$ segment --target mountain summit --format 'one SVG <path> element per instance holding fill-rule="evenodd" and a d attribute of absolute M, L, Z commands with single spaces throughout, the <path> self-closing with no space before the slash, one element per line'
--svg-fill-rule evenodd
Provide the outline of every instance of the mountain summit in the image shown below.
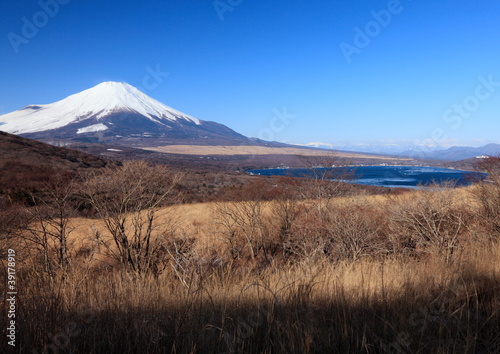
<path fill-rule="evenodd" d="M 248 139 L 225 126 L 214 122 L 200 120 L 176 110 L 150 97 L 127 83 L 111 82 L 104 82 L 93 87 L 54 103 L 43 105 L 30 105 L 20 110 L 0 116 L 0 130 L 35 139 L 67 139 L 100 142 L 111 142 L 120 144 L 148 146 L 177 143 L 184 143 L 204 145 L 222 143 L 228 145 L 247 143 Z"/>

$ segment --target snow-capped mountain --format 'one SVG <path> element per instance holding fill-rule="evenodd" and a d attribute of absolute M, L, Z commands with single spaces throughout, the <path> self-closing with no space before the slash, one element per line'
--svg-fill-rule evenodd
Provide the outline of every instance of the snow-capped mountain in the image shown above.
<path fill-rule="evenodd" d="M 225 126 L 214 122 L 200 120 L 172 108 L 148 96 L 127 83 L 109 82 L 104 82 L 93 87 L 54 103 L 42 105 L 30 105 L 20 110 L 0 116 L 0 130 L 11 133 L 31 138 L 48 140 L 53 139 L 68 139 L 119 143 L 134 145 L 153 145 L 183 142 L 188 139 L 190 144 L 210 144 L 219 141 L 229 145 L 233 143 L 238 144 L 249 140 Z"/>

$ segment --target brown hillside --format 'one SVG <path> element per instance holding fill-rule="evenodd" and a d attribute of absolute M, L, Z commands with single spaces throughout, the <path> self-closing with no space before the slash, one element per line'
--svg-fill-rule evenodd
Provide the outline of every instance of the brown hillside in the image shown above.
<path fill-rule="evenodd" d="M 66 178 L 76 174 L 80 170 L 91 168 L 101 168 L 111 164 L 117 164 L 108 160 L 75 150 L 53 146 L 43 143 L 3 132 L 0 132 L 0 194 L 6 196 L 12 200 L 19 191 L 25 188 L 36 188 L 57 178 Z"/>

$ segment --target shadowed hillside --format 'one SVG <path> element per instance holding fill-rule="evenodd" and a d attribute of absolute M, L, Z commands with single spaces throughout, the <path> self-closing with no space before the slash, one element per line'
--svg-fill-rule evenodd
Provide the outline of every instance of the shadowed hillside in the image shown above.
<path fill-rule="evenodd" d="M 79 151 L 53 146 L 43 143 L 3 132 L 0 132 L 0 168 L 2 172 L 0 176 L 0 194 L 5 195 L 10 199 L 15 198 L 17 193 L 21 190 L 27 188 L 35 188 L 47 183 L 54 179 L 59 178 L 67 179 L 84 169 L 101 168 L 110 165 L 116 165 L 117 163 Z"/>

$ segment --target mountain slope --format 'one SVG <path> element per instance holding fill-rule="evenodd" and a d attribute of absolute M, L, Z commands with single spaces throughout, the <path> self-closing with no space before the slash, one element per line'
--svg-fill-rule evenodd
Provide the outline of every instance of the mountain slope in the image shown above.
<path fill-rule="evenodd" d="M 19 192 L 26 188 L 37 188 L 42 186 L 57 178 L 66 178 L 77 173 L 79 171 L 86 169 L 100 168 L 111 165 L 116 165 L 116 162 L 97 157 L 80 151 L 57 147 L 3 132 L 0 132 L 0 183 L 0 200 L 2 195 L 7 195 L 11 199 L 20 198 Z"/>
<path fill-rule="evenodd" d="M 43 168 L 50 168 L 61 171 L 73 171 L 83 168 L 98 168 L 103 167 L 109 164 L 115 164 L 114 162 L 89 154 L 75 150 L 54 146 L 37 141 L 25 138 L 4 132 L 0 132 L 0 163 L 3 167 L 6 162 L 12 161 L 14 163 L 29 165 L 36 165 Z M 5 173 L 4 168 L 1 173 Z"/>
<path fill-rule="evenodd" d="M 440 150 L 428 151 L 424 153 L 425 158 L 443 160 L 452 161 L 456 161 L 469 159 L 484 155 L 492 155 L 492 156 L 500 154 L 500 144 L 489 144 L 484 146 L 478 147 L 456 146 L 446 149 Z M 400 154 L 403 156 L 414 156 L 415 152 L 407 151 Z"/>
<path fill-rule="evenodd" d="M 249 143 L 249 139 L 225 126 L 214 122 L 200 120 L 167 106 L 143 93 L 129 84 L 114 82 L 105 82 L 52 104 L 40 105 L 31 105 L 17 111 L 0 116 L 0 130 L 35 139 L 68 139 L 142 146 L 150 146 L 170 144 L 180 141 L 203 145 L 218 143 L 233 145 Z"/>

